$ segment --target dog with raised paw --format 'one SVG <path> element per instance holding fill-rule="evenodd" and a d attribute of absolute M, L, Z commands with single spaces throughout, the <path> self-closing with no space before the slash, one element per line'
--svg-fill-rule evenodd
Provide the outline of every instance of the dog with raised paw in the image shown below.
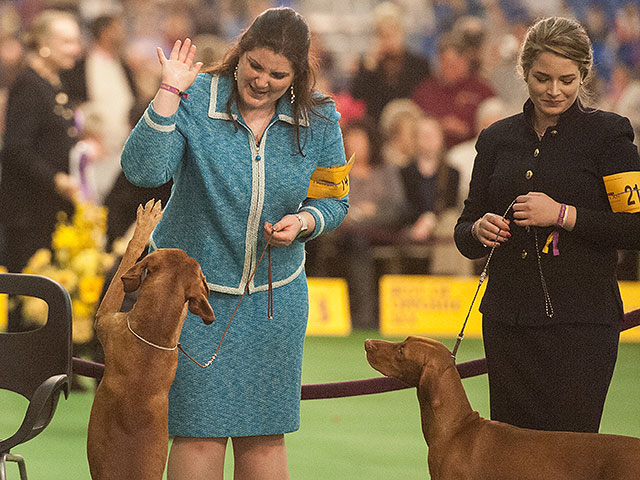
<path fill-rule="evenodd" d="M 159 249 L 136 262 L 143 252 L 153 230 L 162 217 L 161 203 L 152 201 L 138 208 L 135 231 L 96 314 L 95 327 L 105 353 L 104 375 L 96 391 L 88 426 L 87 453 L 91 476 L 95 480 L 162 480 L 168 449 L 168 393 L 176 373 L 178 358 L 177 343 L 188 311 L 202 318 L 206 325 L 214 322 L 214 314 L 209 302 L 209 289 L 198 262 L 179 249 Z M 120 312 L 125 293 L 139 290 L 137 301 L 129 313 Z"/>
<path fill-rule="evenodd" d="M 387 376 L 395 377 L 411 386 L 416 386 L 424 437 L 428 447 L 428 465 L 431 480 L 640 480 L 640 439 L 625 436 L 590 433 L 556 432 L 525 429 L 482 418 L 477 412 L 472 410 L 450 352 L 442 343 L 428 338 L 410 337 L 402 342 L 391 342 L 380 340 L 366 340 L 365 347 L 368 362 L 375 369 Z"/>

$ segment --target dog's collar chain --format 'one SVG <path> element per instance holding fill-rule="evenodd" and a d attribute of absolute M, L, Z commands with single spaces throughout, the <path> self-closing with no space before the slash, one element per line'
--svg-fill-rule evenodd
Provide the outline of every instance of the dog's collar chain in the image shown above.
<path fill-rule="evenodd" d="M 154 347 L 154 348 L 166 351 L 172 351 L 177 349 L 178 348 L 178 344 L 172 347 L 167 347 L 159 345 L 156 344 L 147 340 L 133 330 L 130 324 L 130 320 L 131 319 L 127 318 L 127 326 L 130 332 L 136 337 L 143 342 L 150 346 Z"/>
<path fill-rule="evenodd" d="M 179 348 L 182 353 L 195 364 L 204 369 L 208 368 L 216 358 L 225 337 L 238 310 L 239 306 L 248 290 L 250 284 L 265 254 L 268 253 L 268 295 L 267 316 L 269 320 L 273 320 L 273 304 L 271 256 L 271 240 L 274 233 L 270 233 L 265 246 L 249 278 L 234 310 L 214 352 L 210 359 L 206 363 L 202 364 L 186 352 L 179 342 L 174 348 Z"/>

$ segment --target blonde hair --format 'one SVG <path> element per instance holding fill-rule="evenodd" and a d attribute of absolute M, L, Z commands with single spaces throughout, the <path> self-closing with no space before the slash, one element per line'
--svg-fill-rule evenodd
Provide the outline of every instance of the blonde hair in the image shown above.
<path fill-rule="evenodd" d="M 402 98 L 393 100 L 384 107 L 381 113 L 379 121 L 379 130 L 385 140 L 392 138 L 397 134 L 399 126 L 403 121 L 410 121 L 415 123 L 425 115 L 420 107 L 411 99 Z"/>
<path fill-rule="evenodd" d="M 44 10 L 33 20 L 30 31 L 24 36 L 24 44 L 26 49 L 33 51 L 37 51 L 42 45 L 43 40 L 51 33 L 51 25 L 58 20 L 67 20 L 78 23 L 76 17 L 72 14 L 66 11 L 50 9 L 51 10 Z"/>
<path fill-rule="evenodd" d="M 591 95 L 584 85 L 589 83 L 593 75 L 593 51 L 591 42 L 584 28 L 575 20 L 562 17 L 548 17 L 538 21 L 529 28 L 519 54 L 518 63 L 519 72 L 526 81 L 533 64 L 540 54 L 544 52 L 549 52 L 574 61 L 579 69 L 581 80 L 578 97 L 583 104 L 587 104 Z"/>

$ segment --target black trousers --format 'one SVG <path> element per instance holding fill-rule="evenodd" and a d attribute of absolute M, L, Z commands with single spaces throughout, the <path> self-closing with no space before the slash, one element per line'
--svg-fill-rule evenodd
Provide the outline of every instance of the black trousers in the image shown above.
<path fill-rule="evenodd" d="M 586 432 L 598 432 L 606 396 L 612 377 L 618 352 L 619 332 L 617 326 L 593 324 L 567 324 L 536 327 L 511 325 L 485 318 L 483 320 L 483 335 L 489 375 L 491 418 L 520 427 L 547 430 Z"/>

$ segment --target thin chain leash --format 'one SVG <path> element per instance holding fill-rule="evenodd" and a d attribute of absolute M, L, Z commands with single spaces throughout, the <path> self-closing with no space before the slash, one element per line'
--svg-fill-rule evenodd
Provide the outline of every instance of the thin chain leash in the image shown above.
<path fill-rule="evenodd" d="M 479 282 L 464 321 L 460 332 L 456 338 L 456 342 L 453 350 L 451 356 L 455 362 L 458 349 L 464 337 L 464 332 L 471 312 L 479 291 L 487 276 L 488 268 L 490 262 L 497 246 L 496 242 L 501 232 L 498 232 L 479 278 Z M 537 232 L 533 226 L 536 249 L 537 263 L 545 299 L 545 312 L 548 317 L 552 318 L 554 313 L 550 297 L 542 269 L 540 252 Z M 502 219 L 503 221 L 517 200 L 514 199 L 504 213 Z"/>
<path fill-rule="evenodd" d="M 268 314 L 268 320 L 273 320 L 273 305 L 272 280 L 271 257 L 271 240 L 273 233 L 268 238 L 265 246 L 256 264 L 252 273 L 246 283 L 245 288 L 229 320 L 221 338 L 212 356 L 206 363 L 202 364 L 186 352 L 180 343 L 177 344 L 177 348 L 189 359 L 198 366 L 204 369 L 208 368 L 216 358 L 225 337 L 244 297 L 248 291 L 249 285 L 254 277 L 261 262 L 266 252 L 268 256 Z"/>

